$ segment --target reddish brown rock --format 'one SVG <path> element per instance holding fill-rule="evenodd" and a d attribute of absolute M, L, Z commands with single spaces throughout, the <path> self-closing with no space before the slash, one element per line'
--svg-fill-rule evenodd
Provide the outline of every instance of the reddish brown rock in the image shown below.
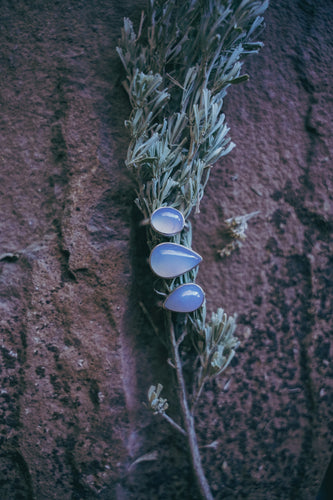
<path fill-rule="evenodd" d="M 150 414 L 143 405 L 149 384 L 163 382 L 173 416 L 177 419 L 177 406 L 165 352 L 138 304 L 140 298 L 150 305 L 155 300 L 142 230 L 137 229 L 137 215 L 133 209 L 134 189 L 123 164 L 128 140 L 122 124 L 130 110 L 121 85 L 121 66 L 114 52 L 124 15 L 139 18 L 140 6 L 112 1 L 29 2 L 21 0 L 1 6 L 1 42 L 0 265 L 0 377 L 0 497 L 32 499 L 183 499 L 196 497 L 184 442 L 166 424 Z M 229 313 L 238 313 L 238 334 L 242 343 L 227 374 L 209 386 L 198 410 L 198 431 L 207 475 L 217 499 L 312 499 L 316 496 L 332 452 L 332 225 L 332 96 L 330 76 L 332 67 L 332 7 L 327 1 L 283 2 L 272 4 L 266 14 L 265 46 L 259 55 L 245 61 L 250 83 L 230 89 L 224 108 L 237 148 L 214 169 L 198 216 L 194 222 L 194 249 L 205 257 L 197 281 L 206 291 L 209 311 L 221 306 Z M 260 214 L 249 222 L 248 237 L 242 248 L 223 260 L 217 255 L 223 244 L 223 221 L 229 217 L 258 210 Z M 133 464 L 146 453 L 148 460 Z"/>

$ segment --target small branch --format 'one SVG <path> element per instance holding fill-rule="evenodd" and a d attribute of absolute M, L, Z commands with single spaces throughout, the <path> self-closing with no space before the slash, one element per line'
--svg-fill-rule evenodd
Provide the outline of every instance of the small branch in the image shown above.
<path fill-rule="evenodd" d="M 171 81 L 173 83 L 177 86 L 181 88 L 183 91 L 184 89 L 184 87 L 175 79 L 168 73 L 166 73 L 166 75 Z"/>
<path fill-rule="evenodd" d="M 187 434 L 185 430 L 181 427 L 170 417 L 165 413 L 161 413 L 161 415 L 165 420 L 169 422 L 171 426 L 172 426 L 178 431 L 185 436 L 187 436 Z"/>
<path fill-rule="evenodd" d="M 159 335 L 159 331 L 152 318 L 147 309 L 141 300 L 140 302 L 139 300 L 139 305 L 141 308 L 143 312 L 147 318 L 152 328 L 156 334 L 158 337 Z"/>
<path fill-rule="evenodd" d="M 183 332 L 176 342 L 177 346 L 177 348 L 178 348 L 185 338 L 187 334 L 188 333 L 186 327 Z"/>
<path fill-rule="evenodd" d="M 140 23 L 138 33 L 136 40 L 136 43 L 140 38 L 142 33 L 142 29 L 145 17 L 144 11 L 142 11 L 141 14 Z"/>
<path fill-rule="evenodd" d="M 168 318 L 169 319 L 170 333 L 171 347 L 173 352 L 178 384 L 180 405 L 184 423 L 188 439 L 192 465 L 195 476 L 197 481 L 201 496 L 203 500 L 213 500 L 213 497 L 202 467 L 201 459 L 194 424 L 194 419 L 191 413 L 188 404 L 185 383 L 182 371 L 182 365 L 179 350 L 179 346 L 176 340 L 175 335 L 174 327 L 170 314 Z"/>
<path fill-rule="evenodd" d="M 175 369 L 175 366 L 170 358 L 169 359 L 168 357 L 167 362 L 173 369 Z"/>
<path fill-rule="evenodd" d="M 201 395 L 202 391 L 203 390 L 205 381 L 204 380 L 201 384 L 197 393 L 193 399 L 192 405 L 191 408 L 192 413 L 194 413 L 195 408 Z"/>

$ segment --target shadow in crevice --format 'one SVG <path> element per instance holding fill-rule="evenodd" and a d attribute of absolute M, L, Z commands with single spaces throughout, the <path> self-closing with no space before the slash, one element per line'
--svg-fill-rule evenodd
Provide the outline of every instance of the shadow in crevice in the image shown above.
<path fill-rule="evenodd" d="M 316 500 L 331 500 L 333 497 L 333 457 L 332 455 L 331 460 L 326 472 L 322 483 L 318 494 L 316 498 Z"/>
<path fill-rule="evenodd" d="M 154 415 L 148 407 L 147 393 L 150 386 L 160 383 L 164 386 L 162 396 L 168 399 L 170 407 L 168 413 L 178 421 L 178 404 L 173 370 L 167 363 L 168 353 L 161 340 L 157 335 L 164 335 L 164 319 L 157 305 L 158 299 L 154 291 L 154 279 L 147 261 L 149 251 L 146 241 L 145 229 L 140 226 L 141 215 L 135 207 L 132 214 L 131 243 L 131 261 L 133 273 L 132 286 L 123 323 L 122 345 L 124 349 L 123 370 L 128 370 L 124 381 L 130 424 L 128 444 L 129 460 L 127 471 L 124 476 L 122 485 L 130 498 L 145 498 L 149 496 L 176 500 L 186 498 L 196 499 L 196 493 L 193 484 L 192 475 L 188 459 L 186 441 L 179 435 L 159 415 Z M 135 466 L 130 467 L 137 458 L 156 452 L 156 458 L 150 461 L 139 463 Z M 140 303 L 144 303 L 144 308 L 140 307 Z"/>
<path fill-rule="evenodd" d="M 171 416 L 178 420 L 178 405 L 173 371 L 167 362 L 168 353 L 156 331 L 163 336 L 164 328 L 164 320 L 158 305 L 159 298 L 154 291 L 154 278 L 148 264 L 149 250 L 146 241 L 146 230 L 140 224 L 142 216 L 134 205 L 135 191 L 133 185 L 132 210 L 127 206 L 127 214 L 130 218 L 130 242 L 131 288 L 122 322 L 121 339 L 123 384 L 128 412 L 128 424 L 127 445 L 128 455 L 127 462 L 124 466 L 120 489 L 127 499 L 160 498 L 178 500 L 186 498 L 197 499 L 189 464 L 185 439 L 179 435 L 158 415 L 154 415 L 148 407 L 147 393 L 150 386 L 161 382 L 164 388 L 161 396 L 168 399 Z M 131 181 L 124 163 L 129 142 L 129 137 L 124 124 L 131 111 L 126 94 L 121 83 L 125 76 L 123 69 L 117 55 L 113 54 L 109 61 L 109 66 L 105 66 L 105 58 L 102 62 L 104 66 L 98 68 L 98 72 L 103 74 L 103 79 L 108 82 L 109 88 L 104 90 L 104 100 L 97 112 L 103 122 L 102 139 L 102 150 L 106 171 L 109 163 L 110 154 L 118 162 L 117 175 L 130 187 Z M 141 9 L 137 6 L 130 16 L 136 30 L 140 17 Z M 133 463 L 147 454 L 153 454 L 151 460 Z M 113 178 L 115 173 L 110 171 L 110 177 Z M 143 309 L 139 303 L 145 304 Z"/>

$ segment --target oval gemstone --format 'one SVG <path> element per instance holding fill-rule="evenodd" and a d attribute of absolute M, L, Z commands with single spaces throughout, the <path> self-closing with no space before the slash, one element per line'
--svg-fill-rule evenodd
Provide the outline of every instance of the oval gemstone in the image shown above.
<path fill-rule="evenodd" d="M 184 217 L 182 213 L 176 209 L 171 207 L 161 207 L 155 210 L 151 216 L 150 223 L 154 230 L 163 235 L 167 236 L 171 236 L 180 232 L 184 228 L 185 222 Z"/>
<path fill-rule="evenodd" d="M 193 311 L 199 308 L 202 304 L 204 300 L 205 296 L 203 291 L 201 287 L 193 283 L 181 285 L 177 288 L 168 296 L 164 302 L 163 307 L 171 311 L 177 312 L 188 313 Z"/>
<path fill-rule="evenodd" d="M 202 257 L 191 249 L 179 244 L 166 242 L 167 243 L 162 243 L 153 248 L 150 255 L 149 262 L 154 273 L 163 278 L 173 278 L 181 275 L 197 266 L 202 261 Z"/>

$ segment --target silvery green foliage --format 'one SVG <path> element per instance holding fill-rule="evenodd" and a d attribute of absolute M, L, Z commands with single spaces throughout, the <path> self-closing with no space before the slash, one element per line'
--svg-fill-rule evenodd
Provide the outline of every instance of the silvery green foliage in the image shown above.
<path fill-rule="evenodd" d="M 225 247 L 218 252 L 221 257 L 229 256 L 234 250 L 241 247 L 243 242 L 246 238 L 246 231 L 248 227 L 248 221 L 260 213 L 256 211 L 251 213 L 240 216 L 231 217 L 225 221 L 227 229 L 227 234 L 231 240 Z"/>
<path fill-rule="evenodd" d="M 268 1 L 248 0 L 182 0 L 150 0 L 149 22 L 144 22 L 145 34 L 138 38 L 129 19 L 125 19 L 121 42 L 117 50 L 127 74 L 125 85 L 132 105 L 133 111 L 127 123 L 132 138 L 126 162 L 138 181 L 138 193 L 137 204 L 145 217 L 149 217 L 154 210 L 164 203 L 181 210 L 186 218 L 195 206 L 197 212 L 212 165 L 233 148 L 222 111 L 223 101 L 228 86 L 246 80 L 248 75 L 241 75 L 242 58 L 246 55 L 258 51 L 262 44 L 251 41 L 261 28 L 263 20 L 261 16 L 267 7 Z"/>
<path fill-rule="evenodd" d="M 267 0 L 150 0 L 148 19 L 143 18 L 137 34 L 130 20 L 125 18 L 120 42 L 117 50 L 126 72 L 125 88 L 129 96 L 132 112 L 126 123 L 131 138 L 126 163 L 137 183 L 137 194 L 136 203 L 145 218 L 149 218 L 156 209 L 162 206 L 171 206 L 181 211 L 187 221 L 186 228 L 171 240 L 191 248 L 191 225 L 188 218 L 193 210 L 199 213 L 199 205 L 213 165 L 235 147 L 228 134 L 229 130 L 223 112 L 223 100 L 229 86 L 247 80 L 247 75 L 241 74 L 242 62 L 246 55 L 258 52 L 262 44 L 254 40 L 263 27 L 263 14 L 269 4 Z M 197 379 L 197 386 L 199 393 L 204 381 L 219 374 L 228 366 L 238 345 L 234 335 L 235 318 L 228 318 L 220 308 L 207 322 L 205 304 L 197 311 L 191 313 L 188 328 L 191 332 L 200 362 Z M 197 269 L 171 281 L 164 281 L 161 285 L 161 292 L 168 293 L 181 284 L 195 281 Z M 151 248 L 162 239 L 148 228 L 148 243 Z"/>
<path fill-rule="evenodd" d="M 234 334 L 236 327 L 236 318 L 227 315 L 220 307 L 217 312 L 213 313 L 209 321 L 206 320 L 206 311 L 202 308 L 195 312 L 191 321 L 196 335 L 193 336 L 196 349 L 198 353 L 200 361 L 199 368 L 196 375 L 196 385 L 193 392 L 194 398 L 199 396 L 205 382 L 209 379 L 214 378 L 220 374 L 227 368 L 234 356 L 239 343 Z"/>
<path fill-rule="evenodd" d="M 151 386 L 149 389 L 148 394 L 148 398 L 150 405 L 155 414 L 159 413 L 162 414 L 167 410 L 168 406 L 167 399 L 162 398 L 161 399 L 160 394 L 163 388 L 162 384 L 158 384 L 156 388 L 156 386 Z"/>

